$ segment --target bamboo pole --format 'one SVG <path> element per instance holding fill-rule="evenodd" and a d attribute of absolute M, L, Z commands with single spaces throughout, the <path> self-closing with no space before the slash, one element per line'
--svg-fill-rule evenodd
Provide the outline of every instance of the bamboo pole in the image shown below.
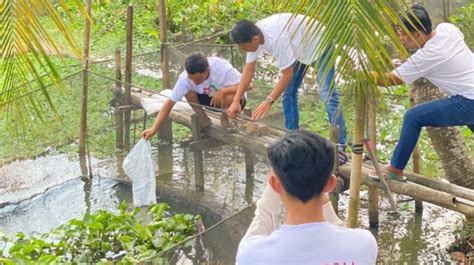
<path fill-rule="evenodd" d="M 83 41 L 83 48 L 84 52 L 83 57 L 83 78 L 82 82 L 81 103 L 80 133 L 79 136 L 79 153 L 81 172 L 83 177 L 88 176 L 87 172 L 86 151 L 87 125 L 88 99 L 89 76 L 88 72 L 89 68 L 89 59 L 90 41 L 91 19 L 91 7 L 92 5 L 91 0 L 86 0 L 86 11 L 88 15 L 85 19 L 85 23 Z"/>
<path fill-rule="evenodd" d="M 420 153 L 419 144 L 417 143 L 414 150 L 412 154 L 413 172 L 417 174 L 421 174 L 421 168 Z M 419 200 L 415 199 L 415 212 L 420 213 L 423 211 L 423 204 L 422 200 Z M 410 95 L 409 100 L 412 107 L 416 105 L 415 101 L 412 94 L 412 90 L 410 87 Z"/>
<path fill-rule="evenodd" d="M 426 177 L 422 175 L 414 173 L 405 173 L 405 175 L 408 179 L 408 180 L 413 182 L 430 188 L 448 193 L 458 197 L 473 201 L 474 201 L 474 190 L 467 188 L 454 184 L 448 183 L 440 180 L 432 179 Z"/>
<path fill-rule="evenodd" d="M 339 164 L 338 153 L 338 145 L 337 147 L 339 133 L 339 129 L 337 125 L 331 125 L 330 140 L 330 141 L 334 143 L 335 150 L 334 155 L 334 162 L 333 173 L 334 175 L 338 173 Z M 338 209 L 339 195 L 340 189 L 338 189 L 334 191 L 334 190 L 329 193 L 329 198 L 332 204 L 333 208 L 336 213 L 338 213 Z"/>
<path fill-rule="evenodd" d="M 170 84 L 169 69 L 169 55 L 167 39 L 167 29 L 166 6 L 166 0 L 159 0 L 158 3 L 159 20 L 160 26 L 160 34 L 161 50 L 162 76 L 163 83 L 163 87 L 167 89 L 171 88 Z"/>
<path fill-rule="evenodd" d="M 364 91 L 361 88 L 355 96 L 355 108 L 354 139 L 352 159 L 352 167 L 350 175 L 350 186 L 349 205 L 347 221 L 347 226 L 354 229 L 358 224 L 359 197 L 361 181 L 363 144 L 364 138 L 366 110 L 366 100 Z M 362 84 L 358 84 L 360 89 Z"/>
<path fill-rule="evenodd" d="M 125 83 L 124 105 L 131 105 L 131 92 L 132 72 L 132 55 L 133 33 L 133 5 L 129 3 L 127 11 L 126 38 L 126 46 L 125 69 L 125 79 L 126 85 Z M 130 128 L 131 114 L 129 110 L 127 110 L 124 115 L 124 146 L 126 151 L 130 151 Z"/>
<path fill-rule="evenodd" d="M 469 216 L 474 216 L 474 201 L 462 200 L 455 196 L 446 192 L 436 190 L 410 181 L 406 182 L 402 182 L 395 180 L 386 180 L 391 191 L 395 193 L 409 196 L 430 203 L 435 204 L 444 208 L 459 212 Z M 374 185 L 381 189 L 381 183 L 368 177 L 369 170 L 364 170 L 362 173 L 363 184 L 368 185 Z M 350 175 L 351 170 L 350 166 L 339 167 L 343 177 Z"/>
<path fill-rule="evenodd" d="M 373 147 L 375 154 L 377 149 L 376 146 L 376 135 L 377 131 L 376 126 L 376 98 L 375 91 L 369 91 L 368 112 L 368 137 L 370 145 Z M 373 186 L 368 186 L 368 196 L 369 204 L 368 202 L 369 222 L 370 227 L 377 227 L 379 223 L 379 206 L 378 208 L 379 200 L 379 192 L 377 187 Z"/>
<path fill-rule="evenodd" d="M 124 141 L 123 131 L 124 127 L 123 122 L 123 112 L 118 110 L 122 102 L 122 86 L 120 81 L 122 80 L 121 59 L 121 52 L 118 47 L 115 52 L 115 78 L 116 80 L 114 88 L 115 110 L 115 114 L 116 136 L 116 148 L 123 151 L 124 146 L 123 139 Z"/>

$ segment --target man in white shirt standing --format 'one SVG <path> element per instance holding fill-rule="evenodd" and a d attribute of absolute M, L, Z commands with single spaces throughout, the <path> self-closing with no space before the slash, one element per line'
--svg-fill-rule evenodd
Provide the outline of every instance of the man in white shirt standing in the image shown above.
<path fill-rule="evenodd" d="M 341 164 L 346 162 L 347 158 L 343 150 L 346 143 L 346 130 L 344 118 L 339 107 L 339 99 L 335 85 L 335 66 L 328 64 L 332 54 L 332 47 L 327 47 L 323 53 L 315 57 L 319 43 L 319 36 L 314 33 L 318 25 L 316 21 L 302 15 L 296 15 L 289 13 L 282 13 L 270 16 L 254 23 L 247 20 L 241 20 L 233 27 L 230 33 L 232 41 L 247 53 L 246 63 L 236 95 L 232 104 L 227 110 L 227 114 L 232 118 L 239 109 L 239 98 L 245 92 L 245 87 L 249 85 L 254 75 L 258 58 L 265 53 L 272 55 L 275 59 L 281 72 L 281 76 L 269 95 L 255 110 L 251 115 L 254 120 L 264 117 L 271 109 L 272 104 L 283 94 L 282 101 L 286 128 L 292 130 L 299 129 L 298 90 L 309 67 L 317 67 L 317 80 L 320 96 L 325 103 L 330 124 L 338 125 L 339 131 L 339 144 L 341 144 L 340 160 Z M 327 67 L 329 72 L 325 73 Z"/>
<path fill-rule="evenodd" d="M 390 164 L 384 170 L 387 177 L 397 180 L 404 180 L 403 171 L 418 140 L 422 128 L 427 126 L 436 127 L 459 126 L 466 125 L 474 132 L 474 55 L 466 44 L 462 33 L 454 25 L 447 23 L 442 23 L 437 26 L 436 30 L 432 30 L 432 23 L 427 11 L 422 5 L 414 5 L 411 12 L 406 12 L 406 17 L 402 18 L 403 24 L 410 32 L 412 37 L 400 29 L 399 36 L 406 47 L 410 49 L 419 48 L 406 62 L 391 72 L 385 74 L 385 80 L 388 80 L 388 85 L 398 85 L 405 83 L 410 84 L 422 77 L 427 79 L 448 95 L 448 98 L 433 101 L 418 105 L 410 109 L 405 113 L 400 138 L 391 159 Z M 377 74 L 372 73 L 378 85 L 387 85 Z"/>
<path fill-rule="evenodd" d="M 206 57 L 199 53 L 193 53 L 185 59 L 185 70 L 181 73 L 169 98 L 166 99 L 155 120 L 151 128 L 146 129 L 142 133 L 143 138 L 148 139 L 154 135 L 168 116 L 175 103 L 179 101 L 184 96 L 198 116 L 202 129 L 208 126 L 212 123 L 203 110 L 199 105 L 210 106 L 224 109 L 231 104 L 240 80 L 240 73 L 227 61 L 223 59 L 215 57 Z M 239 103 L 241 108 L 245 107 L 246 100 L 244 95 L 241 95 Z M 250 89 L 248 85 L 245 90 Z"/>
<path fill-rule="evenodd" d="M 267 185 L 262 196 L 257 203 L 257 207 L 254 218 L 247 232 L 239 244 L 236 260 L 238 265 L 259 264 L 375 264 L 378 250 L 375 238 L 369 231 L 362 229 L 351 229 L 338 226 L 331 223 L 333 219 L 331 204 L 325 200 L 323 194 L 332 190 L 336 184 L 336 178 L 332 173 L 334 162 L 333 158 L 334 152 L 333 144 L 319 135 L 307 131 L 297 130 L 289 133 L 270 147 L 267 152 L 272 168 L 269 175 Z M 280 205 L 281 201 L 286 209 L 286 216 L 285 223 L 277 229 L 278 222 L 280 217 Z"/>

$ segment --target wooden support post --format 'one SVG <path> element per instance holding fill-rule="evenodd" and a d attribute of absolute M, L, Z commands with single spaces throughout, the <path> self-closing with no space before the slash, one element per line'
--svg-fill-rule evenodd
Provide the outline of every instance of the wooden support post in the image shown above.
<path fill-rule="evenodd" d="M 132 55 L 133 33 L 133 5 L 129 3 L 127 11 L 126 38 L 126 47 L 125 70 L 125 82 L 126 82 L 125 86 L 124 105 L 131 105 L 131 92 L 132 72 Z M 124 146 L 126 151 L 130 151 L 130 127 L 131 115 L 130 111 L 126 111 L 124 115 Z"/>
<path fill-rule="evenodd" d="M 89 77 L 88 73 L 89 67 L 89 55 L 90 45 L 91 15 L 92 0 L 86 0 L 86 10 L 88 15 L 85 19 L 83 46 L 84 54 L 82 63 L 83 65 L 83 78 L 82 82 L 81 103 L 80 133 L 79 136 L 79 153 L 81 172 L 83 177 L 86 177 L 90 174 L 87 174 L 86 150 L 87 128 L 88 97 Z"/>
<path fill-rule="evenodd" d="M 245 158 L 246 178 L 245 197 L 247 201 L 247 203 L 252 203 L 253 201 L 254 181 L 254 173 L 255 155 L 251 150 L 244 148 Z"/>
<path fill-rule="evenodd" d="M 337 125 L 331 125 L 330 140 L 331 142 L 335 143 L 334 163 L 333 174 L 337 174 L 338 172 L 339 164 L 338 147 L 337 142 L 338 144 L 339 129 Z M 335 190 L 337 191 L 331 192 L 329 194 L 329 198 L 336 213 L 338 212 L 339 190 Z"/>
<path fill-rule="evenodd" d="M 193 152 L 194 156 L 195 181 L 195 186 L 197 191 L 203 191 L 204 189 L 203 158 L 202 150 L 197 150 Z M 191 125 L 192 135 L 193 141 L 197 142 L 201 140 L 201 130 L 197 115 L 192 113 L 191 118 Z"/>
<path fill-rule="evenodd" d="M 161 53 L 161 57 L 163 82 L 163 88 L 167 89 L 171 88 L 170 84 L 169 67 L 169 55 L 167 39 L 167 29 L 166 6 L 166 0 L 159 0 L 158 3 L 159 18 L 160 30 Z"/>
<path fill-rule="evenodd" d="M 172 143 L 173 136 L 172 133 L 172 123 L 171 119 L 167 118 L 160 127 L 158 131 L 158 137 L 170 143 Z"/>
<path fill-rule="evenodd" d="M 355 110 L 354 133 L 354 139 L 351 170 L 350 179 L 350 186 L 349 205 L 347 221 L 347 226 L 354 229 L 358 224 L 358 216 L 360 197 L 360 191 L 362 167 L 364 135 L 366 112 L 367 108 L 366 103 L 366 96 L 363 92 L 363 90 L 359 90 L 355 98 Z"/>
<path fill-rule="evenodd" d="M 369 91 L 368 110 L 368 137 L 371 145 L 374 149 L 374 153 L 376 153 L 376 109 L 376 98 L 375 91 Z M 369 202 L 368 206 L 369 218 L 369 225 L 372 227 L 377 227 L 379 223 L 379 206 L 378 208 L 379 200 L 379 192 L 378 188 L 373 186 L 368 186 L 368 198 Z"/>
<path fill-rule="evenodd" d="M 249 180 L 253 181 L 254 173 L 254 165 L 255 157 L 254 153 L 250 150 L 244 148 L 245 157 L 246 175 L 246 180 L 249 181 Z"/>
<path fill-rule="evenodd" d="M 160 181 L 172 180 L 173 166 L 173 148 L 172 144 L 164 143 L 159 143 L 158 146 L 158 159 L 157 163 L 158 167 L 158 176 L 160 177 Z"/>
<path fill-rule="evenodd" d="M 418 142 L 412 154 L 413 172 L 419 174 L 421 173 L 421 169 L 420 152 L 419 145 Z M 415 199 L 415 212 L 420 213 L 424 212 L 423 211 L 423 201 L 421 200 Z M 410 88 L 410 95 L 409 99 L 410 103 L 410 106 L 415 106 L 416 104 L 412 94 L 412 88 Z"/>
<path fill-rule="evenodd" d="M 123 112 L 119 111 L 119 108 L 122 103 L 123 94 L 122 91 L 122 85 L 120 81 L 122 80 L 121 61 L 121 52 L 118 47 L 115 52 L 115 78 L 116 80 L 113 95 L 115 111 L 115 115 L 116 137 L 116 148 L 123 152 L 124 147 L 123 138 L 124 138 L 123 133 L 124 126 L 123 123 Z"/>

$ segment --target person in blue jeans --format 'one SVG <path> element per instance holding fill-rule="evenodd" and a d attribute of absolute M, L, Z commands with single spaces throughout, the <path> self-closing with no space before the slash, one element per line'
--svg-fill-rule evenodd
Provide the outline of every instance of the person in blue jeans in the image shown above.
<path fill-rule="evenodd" d="M 403 172 L 416 145 L 422 128 L 428 126 L 435 127 L 458 126 L 466 125 L 474 132 L 474 55 L 465 42 L 462 34 L 457 27 L 448 23 L 441 23 L 433 31 L 431 20 L 426 9 L 420 5 L 414 5 L 411 12 L 406 12 L 406 16 L 401 19 L 409 34 L 400 28 L 398 31 L 401 41 L 409 49 L 419 48 L 406 62 L 382 78 L 372 71 L 372 74 L 378 85 L 399 85 L 405 83 L 410 84 L 422 77 L 427 79 L 448 95 L 448 98 L 433 101 L 418 105 L 408 110 L 404 115 L 400 138 L 388 166 L 383 169 L 386 177 L 398 180 L 405 180 Z"/>
<path fill-rule="evenodd" d="M 328 47 L 319 58 L 313 58 L 318 51 L 319 37 L 312 33 L 317 26 L 317 22 L 305 16 L 286 13 L 280 13 L 260 20 L 254 24 L 247 20 L 241 20 L 233 27 L 230 33 L 231 38 L 243 51 L 247 52 L 246 62 L 237 92 L 233 102 L 227 110 L 227 114 L 233 118 L 240 108 L 236 100 L 238 96 L 244 93 L 244 87 L 250 84 L 256 69 L 257 59 L 264 53 L 272 55 L 276 61 L 281 72 L 281 76 L 269 95 L 255 110 L 250 117 L 254 120 L 264 117 L 271 109 L 272 104 L 283 94 L 283 107 L 286 129 L 294 130 L 299 128 L 298 96 L 298 89 L 301 85 L 305 74 L 309 66 L 317 67 L 317 80 L 321 97 L 327 108 L 329 123 L 339 126 L 339 137 L 338 141 L 341 147 L 340 158 L 342 164 L 348 160 L 343 151 L 346 143 L 346 129 L 343 115 L 339 108 L 339 98 L 334 85 L 334 66 L 330 67 L 329 73 L 324 74 L 332 50 Z"/>

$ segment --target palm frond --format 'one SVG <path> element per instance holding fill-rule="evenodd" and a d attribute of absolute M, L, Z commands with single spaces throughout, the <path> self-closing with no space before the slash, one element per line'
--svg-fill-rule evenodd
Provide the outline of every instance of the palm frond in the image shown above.
<path fill-rule="evenodd" d="M 77 57 L 81 57 L 81 52 L 64 20 L 62 15 L 72 19 L 69 9 L 63 0 L 59 0 L 56 7 L 48 0 L 0 0 L 0 112 L 10 119 L 21 121 L 20 117 L 35 116 L 41 119 L 45 101 L 53 111 L 55 109 L 46 89 L 45 82 L 58 82 L 61 78 L 50 56 L 51 53 L 61 55 L 63 49 L 58 43 L 58 37 L 54 38 L 43 24 L 46 17 L 50 19 L 71 50 Z M 79 0 L 75 0 L 75 8 L 82 13 L 84 9 Z M 46 78 L 40 76 L 46 72 L 51 72 Z M 43 93 L 31 93 L 39 89 Z M 33 79 L 36 82 L 28 82 Z M 60 7 L 61 11 L 56 8 Z"/>

